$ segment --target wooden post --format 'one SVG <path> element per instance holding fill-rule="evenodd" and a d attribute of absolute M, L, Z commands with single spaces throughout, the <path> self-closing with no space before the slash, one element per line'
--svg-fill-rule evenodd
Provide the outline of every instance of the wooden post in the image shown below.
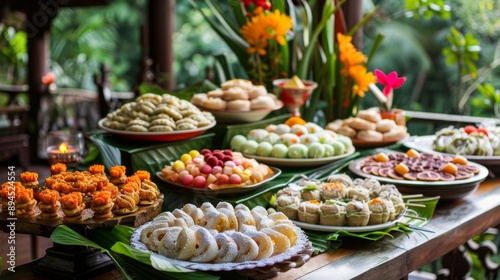
<path fill-rule="evenodd" d="M 43 85 L 41 78 L 50 71 L 49 65 L 50 45 L 50 28 L 52 19 L 57 15 L 57 8 L 52 8 L 42 7 L 38 4 L 33 4 L 27 11 L 25 25 L 28 38 L 27 42 L 28 64 L 28 69 L 27 74 L 29 90 L 30 109 L 29 116 L 30 123 L 29 128 L 30 137 L 31 155 L 32 162 L 39 161 L 38 154 L 38 150 L 44 147 L 39 147 L 39 126 L 37 122 L 40 108 L 41 97 L 47 90 L 46 85 Z"/>
<path fill-rule="evenodd" d="M 156 77 L 161 87 L 167 90 L 175 90 L 175 79 L 173 71 L 173 63 L 174 59 L 173 52 L 173 40 L 172 36 L 175 28 L 175 0 L 149 0 L 148 13 L 148 42 L 149 56 L 153 62 L 152 69 L 156 72 Z"/>
<path fill-rule="evenodd" d="M 346 21 L 347 29 L 348 31 L 353 27 L 360 21 L 363 16 L 362 11 L 362 0 L 349 0 L 344 3 L 344 13 Z M 353 43 L 359 51 L 362 47 L 363 37 L 363 29 L 361 26 L 353 36 Z"/>

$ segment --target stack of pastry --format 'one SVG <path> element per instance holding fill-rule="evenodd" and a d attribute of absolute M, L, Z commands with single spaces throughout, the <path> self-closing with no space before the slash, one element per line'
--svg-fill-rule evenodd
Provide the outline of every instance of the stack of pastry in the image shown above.
<path fill-rule="evenodd" d="M 64 222 L 79 222 L 83 221 L 82 212 L 85 208 L 85 203 L 82 202 L 82 194 L 79 192 L 72 192 L 61 197 L 62 210 L 65 215 L 63 219 Z"/>
<path fill-rule="evenodd" d="M 407 127 L 402 125 L 397 125 L 393 119 L 382 119 L 380 113 L 374 110 L 362 110 L 357 113 L 356 117 L 343 120 L 337 120 L 328 124 L 325 128 L 340 134 L 348 136 L 353 139 L 370 142 L 391 141 L 396 141 L 404 138 L 407 134 Z"/>
<path fill-rule="evenodd" d="M 38 206 L 41 212 L 38 216 L 38 218 L 43 219 L 51 220 L 55 219 L 59 219 L 60 217 L 58 213 L 61 206 L 59 199 L 60 197 L 59 192 L 54 190 L 46 189 L 39 193 L 40 202 Z"/>
<path fill-rule="evenodd" d="M 127 214 L 132 213 L 138 210 L 138 204 L 140 200 L 139 193 L 140 186 L 135 182 L 127 182 L 120 190 L 120 191 L 116 197 L 116 207 L 112 210 L 116 214 Z"/>
<path fill-rule="evenodd" d="M 125 130 L 135 132 L 166 132 L 196 129 L 211 125 L 215 119 L 211 113 L 207 112 L 202 112 L 195 106 L 186 100 L 182 100 L 170 94 L 157 95 L 157 94 L 148 93 L 142 95 L 136 99 L 136 101 L 125 104 L 120 108 L 107 115 L 102 126 L 117 130 Z"/>
<path fill-rule="evenodd" d="M 149 249 L 170 258 L 195 262 L 214 263 L 243 262 L 264 259 L 284 252 L 297 243 L 298 233 L 290 220 L 281 212 L 269 212 L 265 208 L 258 206 L 251 210 L 243 204 L 234 206 L 226 202 L 220 202 L 215 206 L 207 202 L 198 207 L 192 204 L 187 204 L 181 209 L 176 209 L 171 212 L 164 212 L 159 215 L 148 225 L 142 229 L 140 239 Z"/>
<path fill-rule="evenodd" d="M 39 186 L 38 178 L 38 174 L 33 172 L 32 172 L 27 171 L 20 174 L 20 179 L 21 183 L 24 187 L 29 189 L 33 189 L 36 198 L 38 192 Z"/>
<path fill-rule="evenodd" d="M 114 204 L 111 192 L 106 190 L 102 190 L 94 193 L 92 199 L 92 205 L 91 209 L 92 209 L 94 213 L 93 218 L 96 219 L 103 219 L 112 217 L 112 211 Z"/>
<path fill-rule="evenodd" d="M 16 212 L 15 210 L 16 216 L 17 217 L 22 218 L 26 218 L 34 215 L 35 213 L 35 209 L 37 202 L 34 198 L 33 195 L 33 189 L 27 189 L 22 186 L 22 185 L 15 189 L 15 198 L 16 206 L 15 204 Z"/>
<path fill-rule="evenodd" d="M 221 88 L 218 88 L 207 93 L 199 93 L 194 95 L 191 100 L 192 104 L 204 109 L 222 111 L 226 110 L 235 111 L 250 111 L 262 109 L 276 109 L 276 98 L 273 94 L 269 94 L 264 86 L 260 85 L 253 85 L 251 81 L 240 79 L 232 79 L 221 84 Z"/>

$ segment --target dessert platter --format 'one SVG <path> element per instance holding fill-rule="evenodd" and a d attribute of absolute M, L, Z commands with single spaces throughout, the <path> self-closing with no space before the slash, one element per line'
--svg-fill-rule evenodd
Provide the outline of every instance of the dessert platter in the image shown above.
<path fill-rule="evenodd" d="M 229 144 L 233 150 L 241 152 L 245 156 L 253 158 L 261 162 L 278 166 L 315 166 L 322 165 L 333 162 L 351 155 L 355 150 L 350 138 L 322 128 L 315 123 L 307 122 L 298 117 L 292 117 L 282 124 L 270 124 L 264 128 L 254 129 L 250 131 L 245 135 L 234 135 Z"/>
<path fill-rule="evenodd" d="M 363 179 L 359 178 L 353 179 L 345 174 L 335 174 L 322 181 L 304 178 L 296 183 L 290 184 L 285 188 L 277 192 L 274 196 L 274 205 L 278 211 L 282 212 L 300 228 L 328 232 L 335 232 L 341 230 L 352 232 L 366 232 L 390 228 L 401 222 L 407 210 L 405 202 L 402 195 L 394 185 L 384 184 L 373 178 Z"/>
<path fill-rule="evenodd" d="M 457 128 L 452 127 L 444 128 L 432 135 L 413 137 L 403 142 L 406 147 L 417 150 L 422 152 L 447 154 L 452 155 L 459 154 L 464 156 L 469 160 L 488 167 L 492 171 L 496 172 L 500 171 L 500 138 L 500 128 L 477 128 L 473 126 L 465 126 L 467 127 Z"/>
<path fill-rule="evenodd" d="M 283 103 L 277 99 L 275 95 L 268 93 L 266 88 L 262 85 L 254 85 L 251 81 L 242 79 L 232 79 L 221 84 L 221 87 L 206 93 L 195 93 L 191 99 L 191 103 L 201 109 L 212 113 L 217 121 L 223 123 L 245 123 L 258 121 L 263 119 L 271 112 L 279 109 L 283 107 Z"/>
<path fill-rule="evenodd" d="M 200 193 L 210 195 L 228 195 L 249 192 L 265 186 L 265 183 L 275 178 L 281 174 L 281 170 L 258 162 L 257 160 L 244 157 L 241 153 L 228 150 L 214 150 L 204 149 L 199 152 L 195 150 L 183 155 L 177 160 L 164 167 L 161 171 L 157 172 L 157 176 L 169 187 L 176 190 L 193 193 Z"/>
<path fill-rule="evenodd" d="M 252 269 L 275 265 L 287 261 L 300 254 L 310 254 L 308 238 L 302 230 L 294 225 L 283 213 L 268 210 L 261 206 L 257 206 L 251 209 L 241 203 L 235 206 L 226 202 L 220 202 L 216 205 L 206 202 L 199 207 L 192 204 L 186 204 L 180 209 L 161 213 L 150 222 L 143 225 L 136 229 L 132 235 L 130 245 L 142 251 L 151 251 L 153 255 L 185 268 L 206 271 L 236 271 Z"/>
<path fill-rule="evenodd" d="M 482 165 L 468 161 L 464 156 L 456 156 L 444 155 L 433 153 L 420 153 L 415 150 L 411 149 L 404 153 L 395 152 L 385 153 L 381 153 L 352 161 L 348 168 L 356 175 L 366 178 L 372 177 L 382 182 L 396 185 L 401 192 L 413 194 L 417 193 L 429 196 L 439 196 L 444 200 L 451 200 L 464 197 L 472 193 L 489 174 L 488 169 Z"/>
<path fill-rule="evenodd" d="M 133 139 L 149 141 L 175 141 L 187 139 L 197 136 L 216 125 L 215 117 L 209 112 L 202 112 L 195 106 L 186 100 L 182 100 L 170 94 L 157 95 L 157 94 L 148 93 L 140 96 L 133 102 L 127 103 L 118 109 L 110 113 L 98 122 L 98 127 L 110 133 Z"/>
<path fill-rule="evenodd" d="M 59 163 L 51 166 L 52 175 L 45 179 L 45 183 L 42 187 L 38 182 L 38 174 L 27 171 L 20 174 L 21 182 L 4 183 L 0 192 L 0 202 L 1 206 L 0 219 L 7 220 L 13 216 L 17 218 L 16 231 L 44 236 L 49 236 L 56 227 L 62 224 L 68 225 L 76 230 L 110 227 L 120 224 L 139 226 L 158 214 L 161 210 L 163 199 L 155 183 L 151 181 L 149 172 L 140 170 L 130 176 L 126 176 L 124 166 L 115 166 L 111 168 L 109 177 L 104 174 L 104 165 L 92 165 L 88 171 L 66 171 L 66 166 Z M 9 193 L 15 185 L 15 209 L 9 209 Z"/>
<path fill-rule="evenodd" d="M 372 109 L 367 110 L 362 110 L 357 113 L 356 117 L 342 120 L 337 120 L 330 123 L 326 126 L 326 130 L 331 130 L 337 133 L 350 137 L 354 146 L 357 148 L 370 148 L 381 147 L 393 144 L 408 137 L 407 127 L 403 125 L 398 125 L 393 119 L 383 119 L 380 113 Z"/>

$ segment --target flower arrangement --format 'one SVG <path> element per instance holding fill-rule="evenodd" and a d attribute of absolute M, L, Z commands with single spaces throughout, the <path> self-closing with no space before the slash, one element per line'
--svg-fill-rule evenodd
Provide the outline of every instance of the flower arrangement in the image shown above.
<path fill-rule="evenodd" d="M 392 111 L 393 100 L 394 90 L 402 86 L 406 80 L 406 76 L 398 77 L 398 74 L 394 71 L 386 75 L 384 72 L 378 69 L 374 70 L 378 83 L 382 84 L 384 87 L 382 91 L 379 90 L 378 87 L 373 84 L 370 84 L 370 89 L 378 100 L 382 105 L 381 110 L 388 112 Z"/>
<path fill-rule="evenodd" d="M 247 19 L 245 25 L 241 27 L 240 31 L 243 37 L 249 45 L 247 52 L 251 55 L 249 63 L 252 68 L 247 72 L 255 83 L 261 84 L 286 75 L 279 72 L 280 67 L 280 63 L 284 61 L 282 52 L 280 47 L 286 44 L 285 35 L 292 29 L 292 19 L 287 15 L 281 12 L 277 9 L 271 11 L 271 3 L 264 0 L 242 0 L 246 11 Z"/>
<path fill-rule="evenodd" d="M 315 116 L 322 101 L 328 105 L 323 109 L 326 121 L 338 118 L 345 118 L 353 115 L 358 108 L 359 101 L 368 89 L 368 85 L 375 82 L 375 76 L 365 68 L 370 56 L 366 57 L 352 45 L 352 35 L 374 15 L 377 7 L 367 14 L 350 30 L 346 30 L 341 7 L 347 0 L 317 2 L 302 1 L 294 2 L 286 0 L 251 0 L 229 1 L 225 6 L 233 11 L 233 15 L 228 15 L 211 0 L 196 1 L 190 0 L 191 4 L 200 12 L 218 35 L 225 41 L 237 58 L 238 62 L 252 81 L 265 85 L 271 90 L 273 80 L 281 78 L 289 78 L 296 75 L 302 80 L 314 81 L 318 86 L 301 109 L 301 116 L 310 122 Z M 383 37 L 379 35 L 374 41 L 370 55 L 375 51 Z M 232 73 L 231 69 L 227 71 L 218 71 L 218 73 Z M 226 79 L 236 78 L 230 76 Z"/>
<path fill-rule="evenodd" d="M 359 99 L 365 97 L 365 92 L 369 89 L 369 85 L 376 82 L 375 76 L 372 72 L 368 72 L 365 64 L 368 58 L 358 51 L 352 43 L 352 38 L 353 37 L 339 33 L 337 34 L 338 48 L 338 56 L 340 63 L 340 71 L 338 71 L 336 95 L 333 102 L 339 118 L 351 116 L 355 115 L 359 101 Z"/>

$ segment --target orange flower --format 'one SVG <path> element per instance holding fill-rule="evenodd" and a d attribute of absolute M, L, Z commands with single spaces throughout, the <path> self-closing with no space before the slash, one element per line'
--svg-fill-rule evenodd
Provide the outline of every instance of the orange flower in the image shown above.
<path fill-rule="evenodd" d="M 268 46 L 268 40 L 273 40 L 282 45 L 286 44 L 285 35 L 292 26 L 292 19 L 285 14 L 281 14 L 279 10 L 276 10 L 272 13 L 265 13 L 265 12 L 257 14 L 250 19 L 241 29 L 241 33 L 250 46 L 246 51 L 250 53 L 256 53 L 260 55 L 267 55 L 266 47 Z"/>
<path fill-rule="evenodd" d="M 287 121 L 286 119 L 285 124 L 289 126 L 290 127 L 292 127 L 297 124 L 304 125 L 306 124 L 306 121 L 301 118 L 296 116 L 291 116 Z"/>
<path fill-rule="evenodd" d="M 353 37 L 348 36 L 338 33 L 337 35 L 339 50 L 339 58 L 342 63 L 343 67 L 341 70 L 341 74 L 351 77 L 354 81 L 354 84 L 352 88 L 352 93 L 364 98 L 364 92 L 368 90 L 369 83 L 376 83 L 376 78 L 372 72 L 368 72 L 364 64 L 367 59 L 361 52 L 357 51 L 353 44 L 351 42 Z"/>

